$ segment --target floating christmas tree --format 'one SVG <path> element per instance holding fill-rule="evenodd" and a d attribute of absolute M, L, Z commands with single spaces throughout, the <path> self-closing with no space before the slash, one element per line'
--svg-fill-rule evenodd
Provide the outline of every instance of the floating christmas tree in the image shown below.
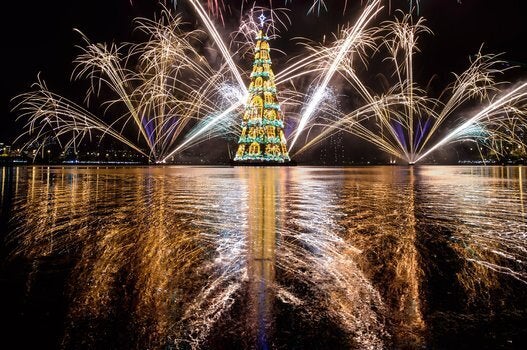
<path fill-rule="evenodd" d="M 275 85 L 270 56 L 269 37 L 263 34 L 263 30 L 259 30 L 256 40 L 253 68 L 251 75 L 251 81 L 248 89 L 249 94 L 242 121 L 242 132 L 238 143 L 239 145 L 234 161 L 249 163 L 288 163 L 290 160 L 287 149 L 283 116 L 276 95 L 277 90 Z M 265 18 L 262 14 L 259 18 L 262 28 Z"/>

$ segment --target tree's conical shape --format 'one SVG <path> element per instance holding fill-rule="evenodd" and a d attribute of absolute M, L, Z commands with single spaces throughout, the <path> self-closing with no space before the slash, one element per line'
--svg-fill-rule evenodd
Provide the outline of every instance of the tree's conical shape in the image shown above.
<path fill-rule="evenodd" d="M 242 121 L 242 131 L 238 143 L 238 149 L 234 161 L 250 163 L 286 163 L 291 161 L 288 154 L 284 129 L 284 119 L 276 95 L 277 90 L 275 85 L 270 56 L 269 38 L 260 30 L 256 39 L 254 60 L 249 89 L 249 94 Z"/>

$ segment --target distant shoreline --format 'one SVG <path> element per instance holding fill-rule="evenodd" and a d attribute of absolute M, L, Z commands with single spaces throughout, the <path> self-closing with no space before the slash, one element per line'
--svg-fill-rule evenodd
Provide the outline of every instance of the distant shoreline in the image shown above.
<path fill-rule="evenodd" d="M 245 167 L 226 163 L 166 163 L 162 164 L 135 162 L 84 162 L 42 163 L 37 162 L 33 163 L 25 161 L 10 161 L 0 160 L 0 167 L 139 167 L 204 167 L 224 167 L 228 168 L 237 167 Z M 337 165 L 319 164 L 297 164 L 298 166 L 303 167 L 332 168 L 370 167 L 382 166 L 391 167 L 410 167 L 433 166 L 448 166 L 471 167 L 475 166 L 480 167 L 492 167 L 515 166 L 527 166 L 527 163 L 523 162 L 499 163 L 489 163 L 485 164 L 481 162 L 475 163 L 463 162 L 465 163 L 447 163 L 443 164 L 433 163 L 405 164 L 403 163 L 399 164 L 379 163 L 371 164 L 362 163 Z M 277 166 L 260 164 L 255 167 L 275 167 Z"/>

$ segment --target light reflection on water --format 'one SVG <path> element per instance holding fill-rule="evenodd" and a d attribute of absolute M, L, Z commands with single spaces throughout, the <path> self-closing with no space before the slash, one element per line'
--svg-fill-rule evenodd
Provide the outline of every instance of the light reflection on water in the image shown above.
<path fill-rule="evenodd" d="M 75 168 L 24 167 L 1 169 L 1 216 L 10 218 L 8 241 L 11 261 L 29 265 L 24 295 L 31 295 L 33 288 L 54 273 L 64 276 L 65 314 L 55 314 L 58 323 L 67 325 L 60 341 L 65 348 L 156 348 L 170 346 L 177 348 L 355 348 L 359 349 L 440 347 L 461 341 L 477 341 L 474 328 L 484 333 L 498 322 L 514 323 L 525 319 L 527 279 L 527 221 L 525 207 L 526 170 L 521 167 L 414 167 L 320 168 Z M 526 333 L 522 330 L 492 335 L 496 345 L 510 344 Z"/>

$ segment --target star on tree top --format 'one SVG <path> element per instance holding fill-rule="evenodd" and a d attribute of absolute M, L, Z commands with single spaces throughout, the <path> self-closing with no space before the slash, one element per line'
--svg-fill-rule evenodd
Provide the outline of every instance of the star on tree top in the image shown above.
<path fill-rule="evenodd" d="M 262 27 L 263 29 L 264 23 L 266 19 L 265 14 L 264 16 L 263 11 L 260 16 L 258 18 L 260 21 L 260 27 Z"/>

